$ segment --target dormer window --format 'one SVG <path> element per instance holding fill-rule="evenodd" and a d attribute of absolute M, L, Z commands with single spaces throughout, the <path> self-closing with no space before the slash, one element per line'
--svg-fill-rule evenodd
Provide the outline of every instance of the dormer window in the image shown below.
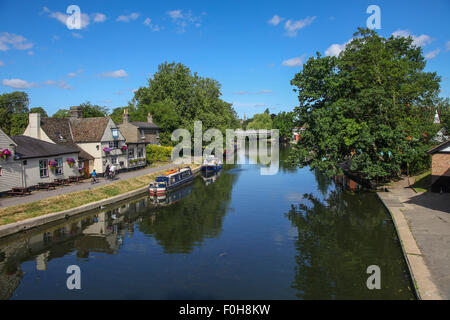
<path fill-rule="evenodd" d="M 117 128 L 113 128 L 112 131 L 112 136 L 114 139 L 118 139 L 119 137 L 119 130 Z"/>
<path fill-rule="evenodd" d="M 141 135 L 141 139 L 145 139 L 145 134 L 144 130 L 141 129 L 140 131 Z"/>
<path fill-rule="evenodd" d="M 58 132 L 57 136 L 60 142 L 64 142 L 65 140 L 65 139 L 60 132 L 59 134 Z"/>

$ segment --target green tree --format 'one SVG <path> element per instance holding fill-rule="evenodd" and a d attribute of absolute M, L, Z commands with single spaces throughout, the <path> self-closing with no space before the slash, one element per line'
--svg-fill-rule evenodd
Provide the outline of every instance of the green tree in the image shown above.
<path fill-rule="evenodd" d="M 274 128 L 279 130 L 280 138 L 284 140 L 289 140 L 292 135 L 292 130 L 294 127 L 294 113 L 292 112 L 281 112 L 277 114 L 273 120 L 273 128 Z"/>
<path fill-rule="evenodd" d="M 203 78 L 191 72 L 189 68 L 179 63 L 168 63 L 166 62 L 158 66 L 158 71 L 148 81 L 148 87 L 142 87 L 137 90 L 131 103 L 135 107 L 136 113 L 143 122 L 147 115 L 146 113 L 150 111 L 154 114 L 154 120 L 161 128 L 162 139 L 165 143 L 169 143 L 169 138 L 174 128 L 182 127 L 193 132 L 193 125 L 196 120 L 202 121 L 204 131 L 210 128 L 216 128 L 220 130 L 224 133 L 227 128 L 237 128 L 239 124 L 236 114 L 231 104 L 226 102 L 221 99 L 221 86 L 216 80 L 208 78 Z M 130 111 L 130 118 L 132 114 Z"/>
<path fill-rule="evenodd" d="M 337 57 L 321 57 L 318 52 L 316 57 L 311 57 L 290 83 L 296 87 L 300 104 L 295 110 L 299 126 L 305 124 L 306 129 L 302 134 L 302 142 L 293 152 L 292 161 L 301 166 L 308 165 L 330 174 L 342 171 L 337 165 L 344 163 L 351 164 L 350 168 L 367 180 L 376 181 L 390 180 L 403 172 L 420 170 L 430 165 L 429 156 L 423 151 L 428 148 L 437 128 L 432 124 L 434 112 L 429 106 L 433 106 L 437 99 L 440 79 L 434 72 L 424 72 L 425 62 L 420 47 L 414 47 L 412 38 L 392 37 L 385 39 L 372 30 L 359 28 L 353 39 Z"/>
<path fill-rule="evenodd" d="M 107 107 L 100 106 L 98 105 L 94 105 L 89 102 L 86 102 L 79 105 L 82 109 L 82 114 L 83 118 L 102 117 L 103 117 L 107 116 L 109 112 Z M 57 118 L 63 118 L 70 117 L 70 110 L 64 109 L 59 109 L 57 112 L 52 115 L 52 117 Z"/>
<path fill-rule="evenodd" d="M 55 112 L 52 116 L 54 118 L 66 118 L 70 117 L 70 111 L 66 109 L 59 109 L 59 110 Z"/>
<path fill-rule="evenodd" d="M 15 91 L 17 92 L 7 93 L 0 95 L 0 127 L 6 134 L 11 135 L 21 134 L 25 128 L 27 124 L 26 120 L 28 115 L 28 111 L 29 101 L 28 96 L 25 92 Z M 25 120 L 25 125 L 24 122 L 24 118 Z"/>
<path fill-rule="evenodd" d="M 30 108 L 30 113 L 39 113 L 42 118 L 44 118 L 48 117 L 48 115 L 46 111 L 41 107 L 32 107 L 34 108 Z"/>
<path fill-rule="evenodd" d="M 247 125 L 246 129 L 249 130 L 254 130 L 265 129 L 269 130 L 272 129 L 272 121 L 271 117 L 269 113 L 263 112 L 265 113 L 259 114 L 255 114 L 253 117 L 252 121 Z"/>

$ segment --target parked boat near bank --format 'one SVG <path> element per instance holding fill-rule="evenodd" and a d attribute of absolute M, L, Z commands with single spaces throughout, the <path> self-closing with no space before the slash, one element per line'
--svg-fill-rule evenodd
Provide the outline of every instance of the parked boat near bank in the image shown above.
<path fill-rule="evenodd" d="M 203 164 L 201 167 L 201 170 L 206 171 L 217 171 L 221 169 L 222 167 L 222 161 L 216 157 L 211 155 L 204 159 Z"/>
<path fill-rule="evenodd" d="M 151 194 L 149 198 L 151 203 L 156 206 L 167 206 L 171 205 L 188 196 L 192 193 L 193 186 L 194 185 L 190 184 L 177 189 L 172 192 L 160 194 Z"/>
<path fill-rule="evenodd" d="M 175 169 L 167 172 L 163 175 L 157 177 L 154 182 L 149 185 L 149 192 L 152 196 L 152 194 L 163 194 L 171 190 L 181 186 L 193 180 L 194 177 L 191 169 L 189 166 L 184 168 L 179 169 Z"/>

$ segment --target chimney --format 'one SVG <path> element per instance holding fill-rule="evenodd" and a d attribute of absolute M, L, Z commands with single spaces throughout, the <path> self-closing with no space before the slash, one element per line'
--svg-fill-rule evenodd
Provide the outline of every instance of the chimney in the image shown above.
<path fill-rule="evenodd" d="M 129 117 L 128 110 L 126 107 L 123 111 L 123 123 L 129 123 Z"/>
<path fill-rule="evenodd" d="M 33 138 L 39 139 L 41 138 L 40 131 L 40 125 L 41 121 L 40 114 L 38 113 L 30 113 L 29 116 L 29 122 L 28 129 L 29 127 L 28 135 Z"/>
<path fill-rule="evenodd" d="M 73 119 L 79 119 L 83 117 L 82 110 L 82 108 L 78 106 L 72 106 L 74 107 L 70 107 L 70 118 Z"/>
<path fill-rule="evenodd" d="M 148 113 L 147 122 L 149 123 L 153 123 L 153 121 L 152 114 L 150 113 Z"/>

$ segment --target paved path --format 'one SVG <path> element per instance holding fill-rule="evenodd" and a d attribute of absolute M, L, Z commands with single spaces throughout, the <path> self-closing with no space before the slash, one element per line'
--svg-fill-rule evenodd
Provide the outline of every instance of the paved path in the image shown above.
<path fill-rule="evenodd" d="M 114 181 L 108 179 L 102 178 L 98 178 L 99 182 L 93 185 L 91 184 L 90 179 L 85 180 L 82 182 L 65 186 L 58 187 L 54 190 L 44 190 L 34 191 L 31 195 L 19 197 L 10 197 L 0 198 L 0 208 L 2 208 L 14 205 L 27 203 L 44 199 L 46 198 L 73 192 L 85 190 L 89 188 L 96 187 L 108 184 L 114 182 L 152 173 L 163 170 L 166 170 L 177 165 L 173 164 L 168 164 L 162 166 L 142 169 L 124 172 L 119 173 Z"/>
<path fill-rule="evenodd" d="M 379 196 L 390 210 L 394 217 L 409 263 L 419 287 L 419 292 L 423 299 L 450 299 L 450 193 L 416 193 L 413 189 L 409 188 L 405 179 L 389 187 L 389 192 L 380 192 Z"/>

